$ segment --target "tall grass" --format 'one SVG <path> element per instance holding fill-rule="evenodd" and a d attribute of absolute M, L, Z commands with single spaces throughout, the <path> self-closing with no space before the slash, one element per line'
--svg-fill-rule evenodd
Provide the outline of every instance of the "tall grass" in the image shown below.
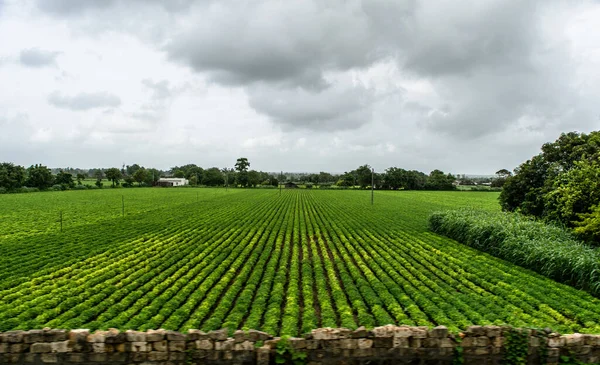
<path fill-rule="evenodd" d="M 462 243 L 537 272 L 552 279 L 587 291 L 597 296 L 600 294 L 600 252 L 575 239 L 564 229 L 529 219 L 516 213 L 496 213 L 467 209 L 436 212 L 429 217 L 429 226 L 432 231 L 451 238 Z"/>

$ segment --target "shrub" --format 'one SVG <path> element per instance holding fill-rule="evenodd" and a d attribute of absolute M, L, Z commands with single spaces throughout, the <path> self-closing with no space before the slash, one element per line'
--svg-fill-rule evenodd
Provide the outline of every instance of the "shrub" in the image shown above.
<path fill-rule="evenodd" d="M 565 229 L 533 220 L 516 213 L 493 213 L 469 209 L 435 212 L 429 219 L 430 230 L 456 240 L 462 243 L 537 272 L 552 279 L 590 292 L 596 295 L 600 294 L 600 252 L 589 246 L 577 240 Z"/>

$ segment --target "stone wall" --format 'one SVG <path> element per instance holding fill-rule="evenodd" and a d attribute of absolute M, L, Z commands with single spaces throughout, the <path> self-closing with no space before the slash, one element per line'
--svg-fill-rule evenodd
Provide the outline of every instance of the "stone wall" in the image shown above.
<path fill-rule="evenodd" d="M 570 356 L 586 363 L 600 362 L 600 336 L 575 334 L 567 335 L 527 330 L 515 344 L 514 330 L 508 327 L 487 327 L 473 326 L 455 336 L 442 326 L 431 329 L 424 327 L 399 327 L 389 325 L 368 330 L 361 328 L 356 330 L 324 328 L 315 330 L 301 338 L 281 339 L 259 331 L 237 331 L 231 336 L 224 330 L 205 332 L 191 329 L 187 334 L 161 330 L 142 332 L 113 330 L 91 332 L 83 329 L 69 331 L 48 329 L 0 333 L 0 364 L 229 364 L 275 364 L 277 359 L 297 359 L 299 363 L 315 364 L 450 364 L 456 360 L 465 364 L 500 364 L 507 355 L 519 356 L 518 352 L 523 351 L 530 364 L 548 363 L 557 364 L 560 356 Z"/>

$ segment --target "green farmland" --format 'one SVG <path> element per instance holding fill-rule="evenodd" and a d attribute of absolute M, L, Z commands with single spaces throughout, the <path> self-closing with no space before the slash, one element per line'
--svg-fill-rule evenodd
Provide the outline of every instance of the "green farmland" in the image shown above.
<path fill-rule="evenodd" d="M 456 331 L 472 324 L 500 324 L 554 329 L 563 332 L 600 333 L 600 300 L 582 291 L 561 284 L 428 231 L 427 218 L 434 210 L 469 206 L 486 210 L 498 210 L 497 193 L 388 191 L 375 193 L 375 205 L 370 205 L 370 191 L 287 190 L 235 189 L 145 189 L 116 189 L 0 195 L 0 330 L 43 328 L 90 328 L 201 330 L 255 328 L 275 334 L 297 335 L 318 327 L 371 327 L 388 323 L 426 326 L 445 325 Z M 63 232 L 57 220 L 62 210 Z"/>

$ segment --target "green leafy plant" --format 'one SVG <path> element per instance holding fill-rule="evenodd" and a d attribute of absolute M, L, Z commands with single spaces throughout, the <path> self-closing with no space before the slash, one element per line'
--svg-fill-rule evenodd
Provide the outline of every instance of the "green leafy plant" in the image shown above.
<path fill-rule="evenodd" d="M 525 329 L 511 329 L 505 334 L 506 340 L 505 344 L 504 363 L 512 365 L 526 365 L 527 361 L 529 346 L 529 331 Z"/>
<path fill-rule="evenodd" d="M 299 352 L 294 349 L 290 344 L 288 336 L 284 336 L 277 342 L 275 352 L 276 350 L 275 362 L 278 364 L 288 364 L 301 365 L 306 364 L 307 353 L 303 352 Z"/>

